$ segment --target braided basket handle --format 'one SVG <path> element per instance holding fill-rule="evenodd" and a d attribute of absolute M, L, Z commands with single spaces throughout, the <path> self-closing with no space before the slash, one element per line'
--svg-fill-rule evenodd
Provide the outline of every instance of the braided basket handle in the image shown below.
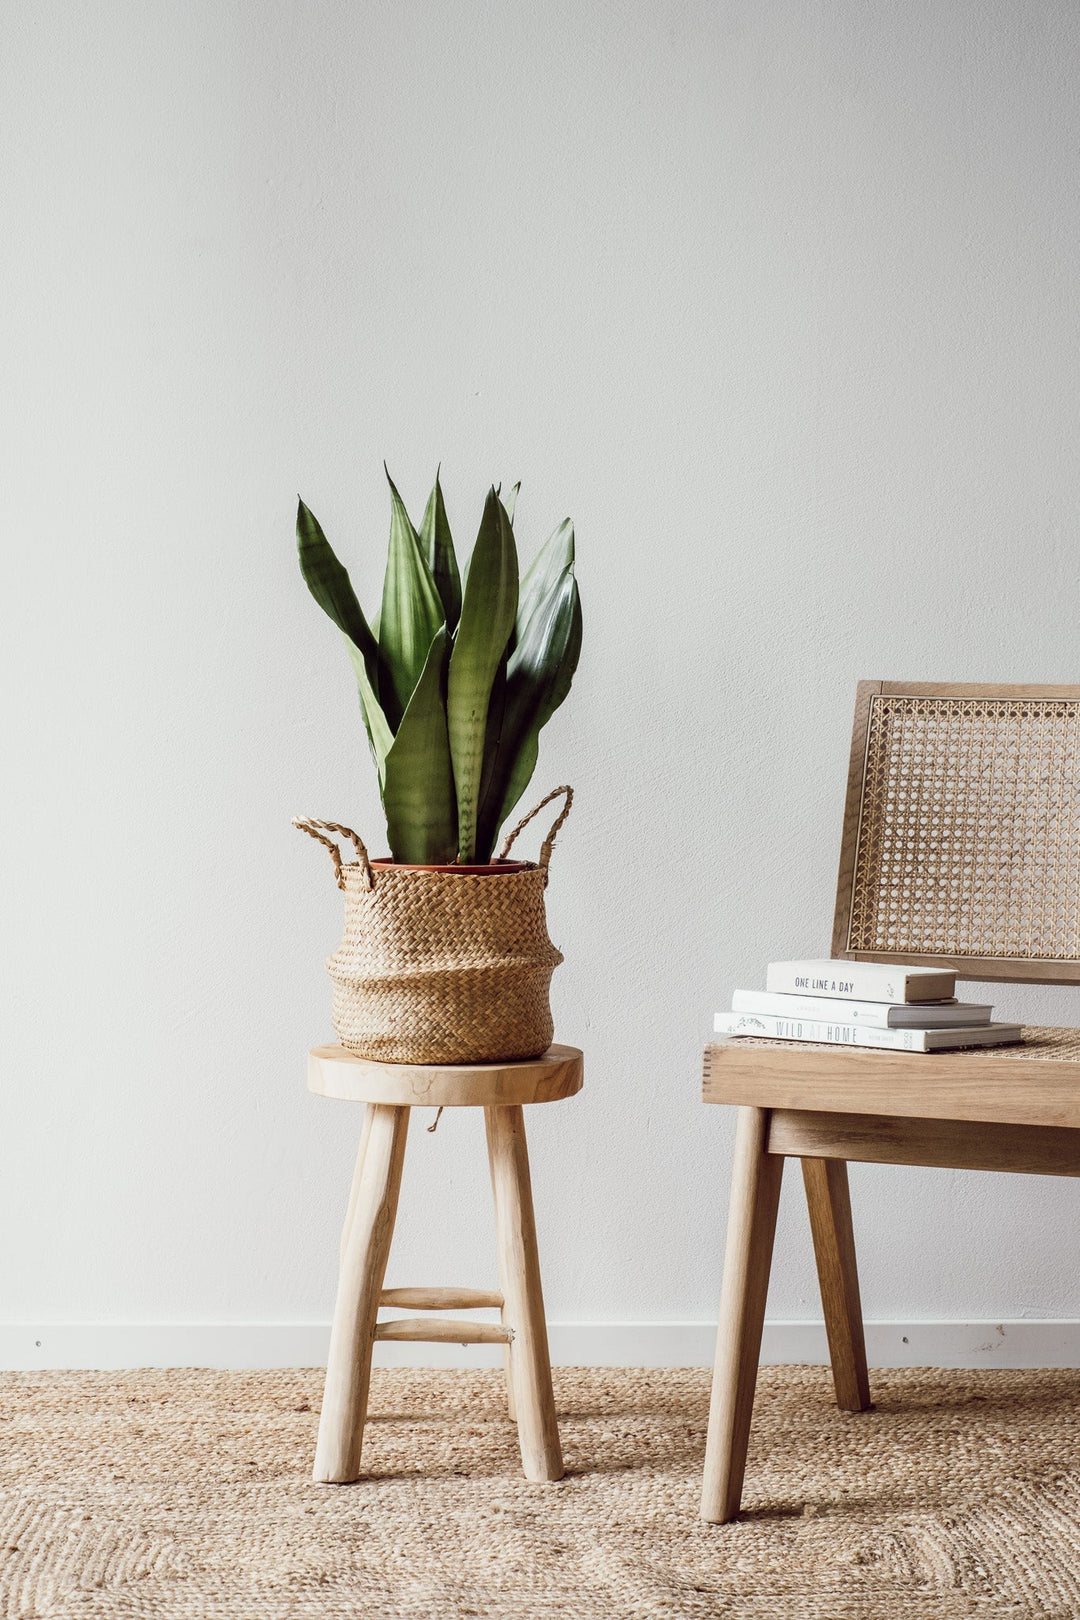
<path fill-rule="evenodd" d="M 565 802 L 542 845 L 538 864 L 545 876 L 546 886 L 548 868 L 555 840 L 572 807 L 573 799 L 573 789 L 568 785 L 563 785 L 551 791 L 528 813 L 506 837 L 497 859 L 505 861 L 514 842 L 522 830 L 543 808 L 560 795 L 565 795 Z"/>
<path fill-rule="evenodd" d="M 355 848 L 365 888 L 369 890 L 373 889 L 373 875 L 367 851 L 358 834 L 351 829 L 342 825 L 307 817 L 294 817 L 291 824 L 323 844 L 331 853 L 338 887 L 344 890 L 346 886 L 340 849 L 334 841 L 324 836 L 324 832 L 335 832 L 351 840 Z"/>

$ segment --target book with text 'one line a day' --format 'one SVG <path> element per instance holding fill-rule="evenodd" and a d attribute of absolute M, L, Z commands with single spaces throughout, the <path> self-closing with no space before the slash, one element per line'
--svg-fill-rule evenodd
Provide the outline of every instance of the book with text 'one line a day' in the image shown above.
<path fill-rule="evenodd" d="M 987 1004 L 971 1004 L 954 1001 L 894 1003 L 850 1000 L 822 996 L 783 994 L 764 991 L 735 990 L 732 999 L 732 1010 L 737 1013 L 768 1014 L 782 1018 L 843 1023 L 869 1028 L 938 1028 L 967 1027 L 989 1024 L 993 1008 Z"/>
<path fill-rule="evenodd" d="M 993 1024 L 953 1029 L 904 1028 L 878 1029 L 852 1024 L 802 1019 L 788 1019 L 769 1015 L 731 1012 L 715 1014 L 714 1031 L 719 1034 L 818 1044 L 857 1046 L 885 1050 L 927 1052 L 974 1047 L 985 1047 L 1017 1043 L 1022 1039 L 1022 1029 L 1019 1025 Z"/>
<path fill-rule="evenodd" d="M 769 963 L 765 988 L 770 992 L 833 997 L 851 1000 L 905 1003 L 948 999 L 954 996 L 956 973 L 952 970 L 870 962 L 834 960 L 800 960 Z"/>

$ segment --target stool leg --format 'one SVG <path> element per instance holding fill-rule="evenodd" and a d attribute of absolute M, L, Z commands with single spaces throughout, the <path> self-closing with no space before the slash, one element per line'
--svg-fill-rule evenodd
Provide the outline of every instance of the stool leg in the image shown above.
<path fill-rule="evenodd" d="M 364 1112 L 364 1117 L 360 1141 L 357 1153 L 345 1220 L 342 1229 L 339 1248 L 339 1267 L 344 1260 L 348 1238 L 351 1231 L 353 1218 L 359 1196 L 363 1170 L 365 1151 L 371 1127 L 372 1105 L 366 1104 Z"/>
<path fill-rule="evenodd" d="M 509 1350 L 510 1377 L 524 1472 L 529 1480 L 538 1482 L 559 1480 L 564 1472 L 552 1385 L 523 1110 L 518 1105 L 485 1107 L 487 1138 L 495 1210 L 500 1282 L 505 1301 L 503 1319 L 514 1334 Z"/>
<path fill-rule="evenodd" d="M 726 1522 L 737 1515 L 741 1499 L 784 1159 L 765 1150 L 769 1111 L 745 1106 L 739 1108 L 705 1465 L 701 1516 L 709 1522 Z"/>
<path fill-rule="evenodd" d="M 363 1157 L 341 1262 L 313 1477 L 318 1482 L 349 1482 L 358 1479 L 369 1386 L 375 1323 L 394 1226 L 409 1119 L 409 1108 L 378 1104 L 368 1107 L 368 1124 L 360 1147 Z"/>
<path fill-rule="evenodd" d="M 801 1161 L 829 1347 L 837 1404 L 842 1410 L 865 1411 L 871 1406 L 846 1161 L 805 1157 Z"/>

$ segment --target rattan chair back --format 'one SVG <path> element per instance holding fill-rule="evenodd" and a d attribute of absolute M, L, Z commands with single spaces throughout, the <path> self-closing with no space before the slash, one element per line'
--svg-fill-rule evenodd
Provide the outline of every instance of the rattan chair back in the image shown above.
<path fill-rule="evenodd" d="M 834 957 L 954 966 L 962 978 L 1080 984 L 1080 686 L 953 685 L 867 681 L 858 686 L 832 948 Z"/>

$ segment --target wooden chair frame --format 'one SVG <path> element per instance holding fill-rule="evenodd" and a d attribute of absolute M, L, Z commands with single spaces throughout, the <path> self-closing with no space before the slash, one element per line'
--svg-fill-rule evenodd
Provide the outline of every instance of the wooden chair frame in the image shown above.
<path fill-rule="evenodd" d="M 739 1512 L 784 1159 L 801 1158 L 837 1401 L 842 1410 L 866 1411 L 870 1398 L 846 1162 L 850 1161 L 1080 1176 L 1080 1030 L 1031 1029 L 1020 1047 L 923 1055 L 731 1038 L 711 1044 L 706 1053 L 703 1100 L 739 1107 L 702 1504 L 704 1519 L 724 1523 Z M 1072 878 L 1073 856 L 1080 876 L 1080 821 L 1072 827 L 1073 761 L 1080 762 L 1080 686 L 950 685 L 864 681 L 858 686 L 832 943 L 834 957 L 953 967 L 963 979 L 1080 984 L 1080 908 Z M 934 704 L 942 703 L 957 726 L 1007 720 L 1013 755 L 988 745 L 986 756 L 937 759 L 924 792 L 917 759 L 894 792 L 880 791 L 880 699 L 916 700 L 893 708 L 934 718 Z M 1013 795 L 1023 813 L 1024 884 L 1009 888 L 986 926 L 958 877 L 978 869 L 978 838 L 968 832 L 961 860 L 950 846 L 959 803 L 970 827 L 1001 826 L 1007 849 Z M 889 944 L 897 915 L 947 932 L 941 949 L 891 949 L 859 943 L 871 918 Z M 877 832 L 867 779 L 877 771 L 878 799 L 887 801 L 881 860 L 866 855 Z M 995 929 L 993 953 L 950 948 L 949 929 L 985 941 L 987 925 Z M 1021 755 L 1027 722 L 1039 726 L 1039 768 L 1028 770 Z M 953 790 L 967 781 L 980 804 L 977 813 Z M 913 821 L 919 828 L 914 854 L 900 846 Z M 1032 810 L 1019 803 L 1025 789 L 1042 795 Z M 1047 808 L 1056 789 L 1065 810 L 1053 815 Z M 894 808 L 906 791 L 918 813 Z M 883 903 L 886 882 L 904 901 Z"/>

